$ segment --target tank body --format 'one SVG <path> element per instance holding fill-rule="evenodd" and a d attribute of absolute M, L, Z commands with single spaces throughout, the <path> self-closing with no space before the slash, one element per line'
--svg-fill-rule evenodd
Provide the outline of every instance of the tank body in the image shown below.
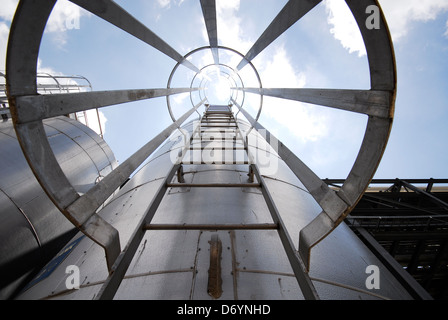
<path fill-rule="evenodd" d="M 147 230 L 114 299 L 251 299 L 304 299 L 276 230 L 202 230 Z M 312 250 L 310 276 L 321 299 L 411 299 L 407 292 L 380 262 L 346 225 L 342 224 Z M 237 187 L 206 188 L 173 186 L 169 188 L 152 220 L 152 224 L 186 225 L 193 224 L 265 224 L 274 223 L 260 189 L 255 188 Z M 108 276 L 103 249 L 80 233 L 72 239 L 71 243 L 53 259 L 53 269 L 47 266 L 19 297 L 19 299 L 94 299 Z M 297 249 L 299 238 L 299 231 L 320 213 L 321 209 L 303 185 L 257 131 L 250 128 L 246 122 L 238 120 L 239 128 L 248 135 L 249 149 L 257 164 L 280 214 Z M 178 130 L 140 169 L 118 193 L 99 213 L 107 221 L 119 230 L 121 245 L 123 249 L 157 191 L 172 168 L 173 164 L 183 145 L 184 135 Z M 217 183 L 240 184 L 248 181 L 249 166 L 235 161 L 222 164 L 212 163 L 213 159 L 239 157 L 234 150 L 227 156 L 216 150 L 198 148 L 185 156 L 183 163 L 184 178 L 186 183 Z M 366 268 L 372 264 L 379 268 L 381 285 L 379 289 L 369 290 L 366 286 Z M 68 266 L 76 266 L 79 270 L 79 288 L 68 288 L 66 282 L 70 274 L 66 272 Z M 211 272 L 220 278 L 219 292 L 210 292 L 209 282 Z M 219 244 L 218 272 L 211 262 L 216 242 Z M 182 128 L 191 135 L 195 127 L 194 122 L 190 122 Z M 212 144 L 217 141 L 216 135 L 208 141 Z M 194 152 L 202 159 L 196 163 Z M 178 183 L 176 175 L 171 182 Z"/>
<path fill-rule="evenodd" d="M 0 203 L 0 268 L 1 272 L 0 299 L 7 299 L 13 297 L 20 288 L 31 280 L 30 276 L 37 272 L 50 260 L 55 256 L 58 252 L 77 232 L 74 227 L 53 204 L 41 187 L 29 167 L 18 142 L 11 119 L 0 122 Z M 79 193 L 83 193 L 94 185 L 99 178 L 106 175 L 116 167 L 116 161 L 112 152 L 105 142 L 95 132 L 78 122 L 65 117 L 59 117 L 44 121 L 44 126 L 51 146 L 65 174 Z"/>

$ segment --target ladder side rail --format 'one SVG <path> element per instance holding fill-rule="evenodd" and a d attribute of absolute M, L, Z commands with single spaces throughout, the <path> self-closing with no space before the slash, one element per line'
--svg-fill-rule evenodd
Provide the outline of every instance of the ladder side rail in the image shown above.
<path fill-rule="evenodd" d="M 303 295 L 308 300 L 320 300 L 319 296 L 309 275 L 306 266 L 295 248 L 292 240 L 281 217 L 264 180 L 260 173 L 257 164 L 252 164 L 251 166 L 254 173 L 261 186 L 261 190 L 272 217 L 274 224 L 278 226 L 277 230 L 285 251 Z"/>
<path fill-rule="evenodd" d="M 252 162 L 250 165 L 250 171 L 254 173 L 258 182 L 261 187 L 262 194 L 265 200 L 274 223 L 278 228 L 277 230 L 281 241 L 285 251 L 303 295 L 308 300 L 320 300 L 319 296 L 309 275 L 306 267 L 303 261 L 297 251 L 282 219 L 263 178 L 256 163 Z M 248 146 L 248 141 L 244 138 L 243 141 L 249 159 L 253 160 L 253 157 L 250 152 Z M 237 129 L 241 135 L 241 130 Z"/>
<path fill-rule="evenodd" d="M 114 297 L 139 246 L 147 230 L 146 228 L 150 223 L 156 212 L 168 189 L 168 186 L 176 173 L 181 167 L 181 161 L 188 149 L 189 149 L 193 139 L 198 130 L 200 131 L 200 126 L 199 124 L 183 148 L 182 152 L 177 161 L 173 165 L 171 169 L 161 185 L 151 203 L 142 218 L 124 250 L 120 254 L 113 265 L 109 275 L 96 297 L 96 300 L 110 300 Z"/>

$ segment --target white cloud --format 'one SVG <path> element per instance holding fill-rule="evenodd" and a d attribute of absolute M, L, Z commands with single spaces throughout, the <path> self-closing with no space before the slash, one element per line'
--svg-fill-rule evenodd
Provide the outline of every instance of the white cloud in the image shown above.
<path fill-rule="evenodd" d="M 0 7 L 0 18 L 1 18 L 7 21 L 12 21 L 17 5 L 19 1 L 17 0 L 2 0 L 2 4 Z"/>
<path fill-rule="evenodd" d="M 295 138 L 304 143 L 317 140 L 328 134 L 328 118 L 317 111 L 311 106 L 298 102 L 267 97 L 264 97 L 263 109 L 262 114 L 270 120 L 275 122 L 276 126 L 286 127 L 293 134 Z M 283 44 L 273 44 L 271 47 L 273 55 L 260 54 L 257 58 L 258 71 L 263 83 L 263 87 L 303 87 L 306 83 L 306 73 L 295 70 L 288 53 Z M 216 2 L 217 10 L 218 37 L 222 45 L 235 49 L 244 54 L 250 49 L 255 40 L 243 32 L 244 28 L 244 21 L 237 15 L 240 7 L 240 0 L 220 0 Z M 260 104 L 259 96 L 254 94 L 247 94 L 245 100 L 246 109 L 252 110 L 251 114 L 255 115 Z M 235 66 L 240 62 L 241 58 L 234 54 L 228 64 Z M 243 77 L 243 81 L 247 80 L 246 73 L 252 73 L 249 67 L 241 69 L 240 75 Z M 203 34 L 204 40 L 209 41 L 205 30 Z M 267 126 L 271 131 L 273 127 Z"/>
<path fill-rule="evenodd" d="M 238 11 L 240 7 L 240 0 L 220 0 L 216 2 L 218 32 L 219 44 L 232 48 L 246 54 L 253 42 L 245 36 L 242 30 L 242 19 L 238 17 Z M 203 35 L 208 42 L 208 37 L 206 31 Z"/>
<path fill-rule="evenodd" d="M 357 24 L 349 8 L 343 0 L 325 0 L 325 4 L 328 15 L 328 22 L 332 27 L 330 31 L 336 39 L 340 41 L 343 47 L 347 49 L 351 53 L 358 53 L 358 57 L 366 56 L 366 51 L 362 37 Z"/>
<path fill-rule="evenodd" d="M 263 81 L 263 87 L 276 87 L 285 88 L 290 87 L 295 88 L 304 86 L 306 82 L 306 76 L 303 72 L 298 72 L 293 68 L 288 54 L 283 44 L 278 46 L 277 46 L 274 54 L 268 59 L 264 56 L 265 61 L 262 63 L 257 63 L 261 66 L 258 70 Z"/>
<path fill-rule="evenodd" d="M 289 130 L 299 142 L 304 143 L 312 141 L 316 141 L 328 135 L 329 119 L 321 109 L 321 108 L 295 101 L 281 99 L 268 97 L 264 97 L 263 110 L 263 115 L 268 117 Z M 306 73 L 295 70 L 287 51 L 283 45 L 277 45 L 272 56 L 267 57 L 266 55 L 259 57 L 265 61 L 258 61 L 258 65 L 263 66 L 258 70 L 263 82 L 263 87 L 268 88 L 300 88 L 306 86 Z M 258 107 L 258 101 L 252 94 L 252 102 L 254 109 Z"/>
<path fill-rule="evenodd" d="M 388 0 L 381 0 L 380 3 L 386 17 L 392 36 L 395 41 L 407 35 L 412 28 L 412 22 L 425 22 L 436 19 L 440 14 L 448 10 L 448 0 L 396 0 L 392 1 Z M 447 28 L 446 33 L 448 33 L 448 21 L 447 24 Z"/>
<path fill-rule="evenodd" d="M 157 0 L 158 5 L 162 8 L 165 8 L 170 6 L 170 2 L 172 1 L 168 0 Z"/>
<path fill-rule="evenodd" d="M 6 55 L 6 47 L 8 39 L 9 32 L 9 28 L 5 23 L 1 22 L 0 23 L 0 43 L 2 47 L 0 49 L 0 63 L 1 63 L 0 67 L 0 71 L 5 71 Z"/>
<path fill-rule="evenodd" d="M 406 36 L 412 28 L 414 22 L 425 22 L 436 19 L 442 13 L 448 11 L 448 0 L 381 0 L 380 4 L 384 12 L 393 40 L 396 41 Z M 330 31 L 336 39 L 340 41 L 343 47 L 347 49 L 350 53 L 356 53 L 361 57 L 366 55 L 365 47 L 357 25 L 348 7 L 343 0 L 324 0 L 326 10 L 328 14 L 328 23 L 331 27 Z M 445 32 L 441 31 L 441 33 L 448 37 L 448 20 Z"/>
<path fill-rule="evenodd" d="M 65 44 L 67 40 L 67 31 L 80 28 L 80 21 L 81 17 L 90 15 L 90 13 L 67 0 L 60 0 L 57 1 L 47 22 L 45 32 L 52 33 L 57 43 L 61 46 Z M 2 4 L 0 7 L 0 18 L 7 22 L 11 22 L 13 18 L 18 2 L 18 0 L 2 0 Z"/>
<path fill-rule="evenodd" d="M 174 4 L 178 6 L 181 6 L 184 1 L 185 0 L 157 0 L 158 5 L 162 8 L 170 9 L 168 8 L 170 8 L 172 4 Z"/>
<path fill-rule="evenodd" d="M 74 29 L 79 29 L 81 26 L 81 17 L 91 15 L 89 12 L 83 9 L 78 6 L 67 0 L 58 0 L 48 20 L 46 27 L 45 32 L 52 33 L 56 42 L 60 46 L 66 45 L 67 39 L 67 31 Z"/>

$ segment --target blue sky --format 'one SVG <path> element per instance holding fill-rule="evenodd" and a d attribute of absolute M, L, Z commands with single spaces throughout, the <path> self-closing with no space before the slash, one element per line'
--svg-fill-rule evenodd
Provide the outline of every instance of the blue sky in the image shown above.
<path fill-rule="evenodd" d="M 394 124 L 385 154 L 376 174 L 375 178 L 448 178 L 448 102 L 448 0 L 381 0 L 381 4 L 389 24 L 394 42 L 398 73 L 398 91 Z M 39 66 L 42 71 L 65 75 L 78 74 L 90 79 L 94 90 L 107 90 L 141 88 L 165 88 L 175 62 L 164 54 L 66 1 L 59 1 L 48 24 L 41 47 Z M 263 87 L 285 87 L 369 89 L 367 58 L 358 32 L 344 2 L 340 0 L 325 0 L 295 24 L 252 61 L 263 79 Z M 274 98 L 266 97 L 260 122 L 291 149 L 322 178 L 345 178 L 354 162 L 365 130 L 366 118 L 361 115 Z M 209 45 L 199 0 L 134 0 L 117 2 L 183 55 L 196 48 Z M 101 110 L 105 118 L 105 138 L 119 161 L 123 161 L 150 139 L 171 123 L 164 97 L 150 100 L 109 107 Z M 217 0 L 219 45 L 231 47 L 245 54 L 287 1 L 283 0 Z M 4 65 L 7 36 L 17 0 L 2 0 L 0 11 L 0 62 Z M 181 66 L 176 76 L 176 84 L 189 84 L 190 71 Z M 257 98 L 247 100 L 247 109 L 256 112 Z M 178 97 L 172 101 L 180 108 L 190 100 Z M 211 57 L 204 56 L 193 57 L 199 63 Z"/>

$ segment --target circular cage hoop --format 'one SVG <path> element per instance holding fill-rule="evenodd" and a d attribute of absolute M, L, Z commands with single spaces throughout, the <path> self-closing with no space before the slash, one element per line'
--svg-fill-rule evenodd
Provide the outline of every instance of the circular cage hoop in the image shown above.
<path fill-rule="evenodd" d="M 16 133 L 27 160 L 37 179 L 52 201 L 73 224 L 105 249 L 109 269 L 120 253 L 118 232 L 96 214 L 96 210 L 121 182 L 129 177 L 135 166 L 127 160 L 81 197 L 66 178 L 51 149 L 41 120 L 58 115 L 62 99 L 64 105 L 71 107 L 82 105 L 86 110 L 126 102 L 191 91 L 191 88 L 170 89 L 170 81 L 166 89 L 128 90 L 109 92 L 96 92 L 60 95 L 53 97 L 38 95 L 36 81 L 39 49 L 45 26 L 56 1 L 22 1 L 18 5 L 11 28 L 8 44 L 6 68 L 7 95 Z M 336 228 L 358 202 L 373 177 L 385 149 L 391 130 L 396 92 L 396 70 L 394 52 L 390 34 L 383 12 L 380 10 L 379 30 L 366 25 L 366 9 L 372 6 L 381 9 L 377 0 L 345 0 L 353 14 L 365 44 L 369 66 L 371 88 L 366 90 L 308 89 L 297 88 L 289 89 L 276 89 L 262 88 L 261 83 L 259 88 L 240 88 L 245 92 L 259 93 L 261 97 L 271 96 L 360 113 L 368 116 L 368 122 L 360 150 L 344 183 L 338 191 L 332 190 L 287 148 L 280 143 L 279 154 L 322 208 L 322 212 L 299 232 L 299 255 L 308 270 L 310 263 L 310 250 Z M 154 34 L 135 18 L 111 0 L 90 1 L 80 0 L 71 1 L 123 30 L 155 47 L 178 62 L 173 73 L 180 63 L 195 70 L 186 58 L 160 42 Z M 251 64 L 251 60 L 287 29 L 321 2 L 320 0 L 289 1 L 248 53 L 243 57 L 242 64 Z M 156 149 L 150 142 L 143 151 L 138 151 L 138 159 L 145 159 Z M 169 130 L 174 130 L 198 108 L 194 109 L 177 121 L 170 112 L 174 122 Z M 262 128 L 258 121 L 259 113 L 255 120 L 241 107 L 242 112 L 255 128 Z M 218 49 L 235 50 L 215 45 Z M 210 49 L 211 46 L 195 50 Z"/>
<path fill-rule="evenodd" d="M 191 81 L 190 89 L 194 87 L 194 82 L 198 75 L 202 74 L 205 69 L 213 67 L 222 67 L 230 69 L 239 79 L 241 84 L 241 88 L 244 88 L 244 83 L 239 74 L 235 73 L 235 71 L 227 65 L 223 64 L 209 64 L 200 69 L 200 73 L 196 74 Z M 202 79 L 199 84 L 199 98 L 201 101 L 205 98 L 208 102 L 207 94 L 202 98 L 202 93 L 206 89 L 202 86 L 206 85 L 209 80 L 207 80 L 207 77 L 202 77 Z M 230 84 L 229 87 L 232 88 L 237 88 L 238 86 L 236 80 L 229 74 L 220 69 L 220 73 L 224 73 L 224 74 L 228 75 L 227 79 Z M 239 90 L 231 89 L 231 93 L 228 102 L 232 100 L 238 100 L 238 96 Z M 190 92 L 190 100 L 193 106 L 195 104 L 193 100 L 192 92 Z M 245 94 L 243 90 L 242 106 L 244 103 L 244 98 Z M 233 84 L 232 82 L 228 79 L 233 79 Z M 209 73 L 206 73 L 208 77 Z M 206 82 L 205 85 L 204 81 Z M 236 96 L 233 95 L 236 94 Z"/>
<path fill-rule="evenodd" d="M 258 88 L 263 88 L 261 78 L 257 70 L 251 61 L 246 60 L 245 56 L 241 53 L 234 49 L 228 47 L 222 46 L 217 46 L 213 48 L 209 46 L 203 46 L 195 49 L 191 51 L 184 56 L 182 61 L 179 62 L 174 66 L 168 79 L 167 88 L 171 88 L 171 83 L 176 72 L 179 66 L 192 55 L 205 50 L 210 50 L 215 48 L 218 50 L 225 50 L 230 51 L 235 54 L 239 56 L 244 60 L 250 65 L 254 73 L 258 83 Z M 239 89 L 243 91 L 243 98 L 241 104 L 243 108 L 245 99 L 244 82 L 237 70 L 234 69 L 227 65 L 223 64 L 218 64 L 226 67 L 233 71 L 239 78 L 242 84 L 242 88 Z M 172 108 L 170 100 L 170 96 L 167 96 L 167 105 L 170 116 L 174 123 L 176 120 Z M 258 121 L 262 111 L 263 101 L 263 95 L 260 95 L 260 102 L 258 112 L 255 119 Z M 194 76 L 191 81 L 190 89 L 193 89 L 193 83 L 195 79 L 200 73 L 203 69 L 213 65 L 208 65 L 201 68 Z M 191 96 L 192 91 L 190 93 L 190 100 L 193 106 L 195 105 Z M 238 88 L 234 89 L 238 90 Z M 198 91 L 201 92 L 201 90 Z"/>

